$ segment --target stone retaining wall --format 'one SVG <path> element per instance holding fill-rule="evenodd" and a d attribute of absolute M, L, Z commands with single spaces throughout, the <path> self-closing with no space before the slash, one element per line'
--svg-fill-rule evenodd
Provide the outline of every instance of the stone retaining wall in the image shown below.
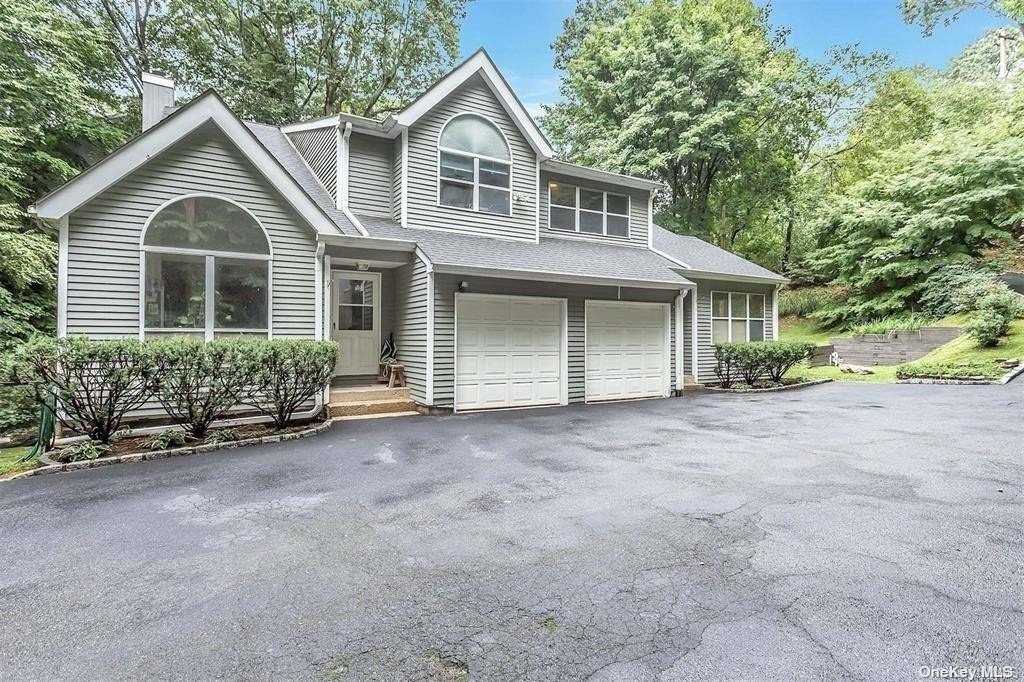
<path fill-rule="evenodd" d="M 843 338 L 830 338 L 831 345 L 845 363 L 864 366 L 881 365 L 896 365 L 920 359 L 936 348 L 958 337 L 960 333 L 959 327 L 929 327 L 914 331 L 895 331 L 884 334 L 869 334 Z"/>

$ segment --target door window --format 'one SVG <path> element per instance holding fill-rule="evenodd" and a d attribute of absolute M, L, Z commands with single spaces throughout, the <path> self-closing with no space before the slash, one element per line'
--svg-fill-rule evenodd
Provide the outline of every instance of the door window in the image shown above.
<path fill-rule="evenodd" d="M 373 315 L 374 284 L 372 280 L 347 279 L 339 279 L 338 329 L 344 331 L 373 331 Z"/>

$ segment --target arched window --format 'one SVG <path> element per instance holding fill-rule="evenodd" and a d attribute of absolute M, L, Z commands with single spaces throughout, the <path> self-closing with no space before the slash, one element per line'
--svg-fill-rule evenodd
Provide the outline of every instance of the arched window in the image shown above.
<path fill-rule="evenodd" d="M 144 327 L 147 334 L 171 333 L 200 335 L 209 340 L 221 334 L 269 334 L 271 248 L 265 231 L 252 214 L 234 202 L 213 196 L 199 195 L 183 197 L 159 209 L 150 219 L 144 231 L 142 245 L 145 278 Z"/>
<path fill-rule="evenodd" d="M 474 115 L 462 115 L 452 118 L 446 125 L 439 136 L 439 201 L 441 205 L 507 215 L 511 212 L 510 190 L 511 186 L 511 153 L 505 138 L 497 127 L 485 118 Z"/>

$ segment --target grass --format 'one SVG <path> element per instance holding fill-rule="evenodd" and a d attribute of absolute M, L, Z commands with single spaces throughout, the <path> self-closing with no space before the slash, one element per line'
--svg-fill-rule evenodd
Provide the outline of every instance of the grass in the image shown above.
<path fill-rule="evenodd" d="M 33 461 L 21 463 L 17 461 L 28 452 L 32 448 L 27 446 L 25 447 L 13 447 L 0 449 L 0 478 L 20 472 L 28 470 L 36 467 L 37 463 Z"/>
<path fill-rule="evenodd" d="M 815 367 L 795 367 L 785 376 L 788 378 L 812 380 L 827 378 L 845 382 L 872 383 L 895 383 L 896 366 L 872 366 L 871 369 L 876 373 L 868 375 L 863 375 L 842 373 L 838 367 L 826 365 Z"/>
<path fill-rule="evenodd" d="M 1009 334 L 997 346 L 990 348 L 980 348 L 972 338 L 963 335 L 936 349 L 916 362 L 952 364 L 960 362 L 970 362 L 993 361 L 997 359 L 1017 358 L 1024 359 L 1024 319 L 1012 322 Z"/>
<path fill-rule="evenodd" d="M 830 337 L 839 335 L 831 330 L 821 328 L 815 320 L 793 316 L 780 318 L 779 341 L 808 342 L 818 345 L 826 345 Z"/>

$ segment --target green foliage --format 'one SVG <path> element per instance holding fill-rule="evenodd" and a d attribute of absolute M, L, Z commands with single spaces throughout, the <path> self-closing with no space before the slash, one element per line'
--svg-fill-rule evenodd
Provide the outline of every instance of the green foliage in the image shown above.
<path fill-rule="evenodd" d="M 146 447 L 153 451 L 164 450 L 185 445 L 188 440 L 184 431 L 177 429 L 170 429 L 159 433 L 153 436 L 147 443 Z"/>
<path fill-rule="evenodd" d="M 51 459 L 58 462 L 67 463 L 82 461 L 90 461 L 109 454 L 110 452 L 110 445 L 89 439 L 74 442 L 64 446 L 54 451 L 50 455 Z"/>
<path fill-rule="evenodd" d="M 211 423 L 221 418 L 235 403 L 237 394 L 244 389 L 246 363 L 239 360 L 238 355 L 251 346 L 245 342 L 230 340 L 216 340 L 209 342 L 194 339 L 179 338 L 168 340 L 155 341 L 147 343 L 157 368 L 154 383 L 157 397 L 168 414 L 184 426 L 192 438 L 202 439 Z"/>
<path fill-rule="evenodd" d="M 977 309 L 983 296 L 998 288 L 1005 288 L 999 281 L 991 268 L 978 266 L 972 263 L 957 263 L 936 269 L 924 282 L 924 289 L 920 299 L 921 306 L 928 314 L 938 318 L 969 312 Z"/>
<path fill-rule="evenodd" d="M 844 300 L 847 292 L 841 287 L 830 286 L 803 286 L 805 287 L 788 288 L 781 290 L 779 297 L 779 315 L 784 316 L 792 316 L 807 317 L 821 309 L 838 303 Z"/>
<path fill-rule="evenodd" d="M 1024 304 L 1021 296 L 1003 287 L 1003 290 L 987 294 L 980 302 L 977 315 L 969 324 L 964 327 L 964 333 L 974 339 L 981 347 L 992 347 L 998 344 L 1000 338 L 1007 334 L 1013 321 L 1024 316 Z"/>
<path fill-rule="evenodd" d="M 236 354 L 239 376 L 244 378 L 243 385 L 249 387 L 236 392 L 236 402 L 250 406 L 273 419 L 276 429 L 282 429 L 290 423 L 295 412 L 310 401 L 327 386 L 333 374 L 337 359 L 338 345 L 332 342 L 288 339 L 239 341 L 239 350 Z"/>
<path fill-rule="evenodd" d="M 221 428 L 209 432 L 205 441 L 208 444 L 220 444 L 239 440 L 241 436 L 238 430 L 234 428 Z"/>
<path fill-rule="evenodd" d="M 999 366 L 995 361 L 978 359 L 973 361 L 962 361 L 954 363 L 930 362 L 918 362 L 901 365 L 896 368 L 896 375 L 897 379 L 922 378 L 945 379 L 995 379 L 1001 377 L 1006 371 Z"/>
<path fill-rule="evenodd" d="M 152 394 L 152 384 L 157 369 L 150 351 L 142 342 L 135 340 L 93 341 L 83 337 L 73 337 L 57 340 L 40 336 L 32 339 L 17 350 L 14 357 L 14 368 L 20 383 L 32 387 L 37 402 L 44 405 L 51 389 L 55 391 L 61 409 L 57 411 L 57 417 L 65 427 L 83 433 L 106 445 L 118 430 L 127 413 L 142 406 Z"/>
<path fill-rule="evenodd" d="M 0 434 L 16 429 L 22 428 L 32 425 L 39 415 L 39 408 L 35 400 L 32 390 L 26 386 L 18 386 L 0 385 Z"/>
<path fill-rule="evenodd" d="M 724 343 L 716 345 L 716 374 L 723 388 L 730 388 L 737 380 L 742 379 L 749 387 L 765 377 L 775 383 L 781 382 L 784 375 L 798 363 L 809 358 L 814 351 L 815 344 L 803 342 L 749 342 L 747 343 Z"/>
<path fill-rule="evenodd" d="M 934 324 L 935 320 L 930 316 L 912 312 L 894 315 L 851 326 L 848 330 L 853 334 L 857 335 L 872 334 L 884 334 L 891 331 L 915 331 Z"/>
<path fill-rule="evenodd" d="M 904 20 L 908 23 L 920 26 L 924 35 L 929 36 L 939 24 L 947 26 L 957 20 L 961 14 L 973 10 L 985 10 L 1014 21 L 1020 24 L 1024 23 L 1024 2 L 1020 0 L 902 0 L 901 4 Z"/>

